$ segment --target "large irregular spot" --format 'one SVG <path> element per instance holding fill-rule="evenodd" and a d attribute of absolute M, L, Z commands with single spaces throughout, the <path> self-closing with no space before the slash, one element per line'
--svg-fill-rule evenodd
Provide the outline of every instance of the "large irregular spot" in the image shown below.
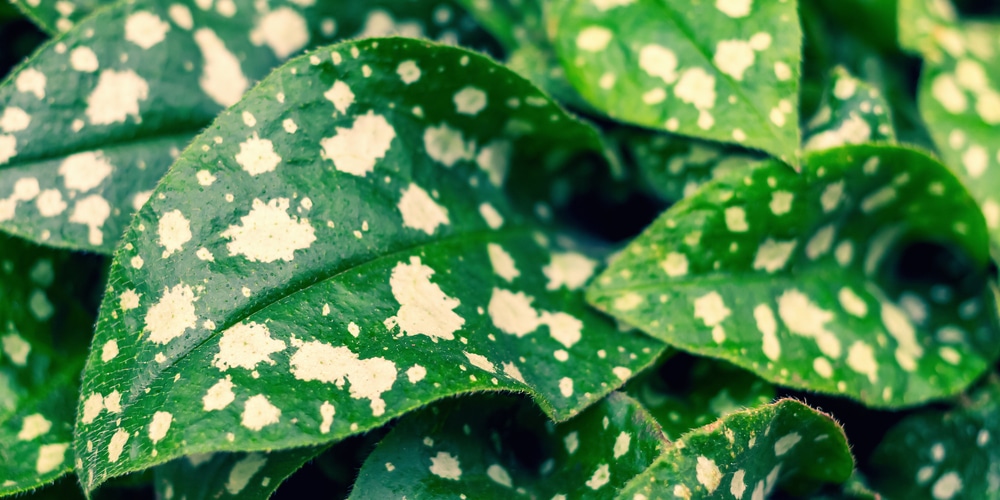
<path fill-rule="evenodd" d="M 807 155 L 802 175 L 774 161 L 735 170 L 713 181 L 669 209 L 626 249 L 590 286 L 589 299 L 600 308 L 649 334 L 690 352 L 725 359 L 778 384 L 851 397 L 871 406 L 892 407 L 910 405 L 960 392 L 989 367 L 1000 352 L 1000 337 L 994 324 L 995 304 L 990 276 L 988 234 L 981 212 L 963 187 L 941 164 L 920 152 L 892 146 L 848 146 Z M 900 270 L 909 253 L 908 248 L 923 241 L 948 248 L 962 268 L 914 276 Z"/>
<path fill-rule="evenodd" d="M 548 198 L 514 200 L 506 195 L 505 175 L 524 170 L 559 173 L 562 159 L 601 149 L 596 131 L 563 111 L 526 80 L 477 53 L 409 39 L 387 38 L 324 47 L 283 65 L 207 129 L 181 156 L 133 221 L 114 262 L 97 329 L 97 346 L 113 341 L 119 354 L 106 362 L 95 350 L 85 372 L 76 447 L 86 488 L 93 489 L 108 478 L 188 455 L 220 451 L 247 452 L 324 444 L 366 431 L 439 398 L 471 391 L 527 392 L 552 419 L 565 420 L 597 401 L 654 360 L 664 347 L 660 342 L 635 332 L 623 332 L 583 302 L 583 288 L 596 271 L 598 260 L 573 247 L 530 209 Z M 472 152 L 445 164 L 426 131 L 451 129 L 449 146 Z M 282 161 L 247 170 L 253 160 L 239 144 L 249 137 Z M 484 92 L 486 105 L 471 116 L 451 99 L 470 86 Z M 377 130 L 331 146 L 328 140 L 360 125 Z M 329 99 L 331 88 L 351 100 Z M 213 437 L 191 441 L 191 432 Z"/>
<path fill-rule="evenodd" d="M 534 498 L 615 498 L 627 480 L 646 469 L 663 450 L 665 443 L 656 424 L 638 402 L 620 393 L 614 393 L 565 423 L 552 425 L 530 404 L 509 396 L 471 396 L 441 403 L 403 418 L 365 461 L 353 489 L 351 499 L 414 498 L 463 495 L 494 498 L 516 491 Z"/>

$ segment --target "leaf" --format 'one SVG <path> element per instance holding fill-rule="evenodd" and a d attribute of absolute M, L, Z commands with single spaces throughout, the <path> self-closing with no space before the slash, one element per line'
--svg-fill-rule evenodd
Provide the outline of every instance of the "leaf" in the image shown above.
<path fill-rule="evenodd" d="M 995 444 L 1000 435 L 1000 385 L 995 377 L 958 407 L 946 412 L 931 410 L 909 416 L 889 431 L 873 454 L 871 462 L 875 472 L 871 477 L 878 487 L 889 498 L 927 499 L 942 500 L 954 498 L 996 498 L 1000 491 L 1000 448 Z"/>
<path fill-rule="evenodd" d="M 960 392 L 995 360 L 1000 349 L 1000 337 L 993 323 L 996 302 L 987 283 L 988 239 L 981 213 L 963 187 L 944 167 L 921 152 L 893 146 L 866 145 L 827 150 L 809 155 L 799 176 L 773 160 L 716 180 L 672 207 L 631 243 L 590 287 L 588 299 L 599 308 L 665 342 L 692 353 L 727 360 L 777 384 L 851 397 L 876 408 L 913 405 Z"/>
<path fill-rule="evenodd" d="M 359 3 L 323 2 L 310 8 L 300 6 L 311 2 L 285 0 L 257 5 L 252 0 L 218 0 L 214 11 L 201 9 L 205 2 L 189 0 L 170 2 L 141 0 L 131 3 L 123 2 L 80 21 L 75 28 L 47 44 L 0 84 L 0 192 L 0 229 L 51 246 L 111 253 L 128 222 L 179 153 L 222 109 L 236 103 L 253 82 L 267 74 L 280 61 L 332 36 L 373 36 L 399 32 L 478 44 L 485 37 L 479 30 L 459 28 L 470 20 L 454 11 L 453 4 L 393 0 Z M 35 179 L 41 188 L 38 192 L 16 193 L 11 190 L 20 179 Z"/>
<path fill-rule="evenodd" d="M 839 483 L 849 479 L 853 466 L 853 461 L 842 429 L 831 417 L 794 400 L 784 399 L 773 404 L 739 412 L 686 434 L 676 442 L 646 471 L 631 480 L 618 498 L 624 499 L 643 498 L 653 499 L 668 498 L 745 498 L 767 498 L 777 487 L 801 494 L 826 482 Z"/>
<path fill-rule="evenodd" d="M 802 38 L 796 2 L 772 0 L 692 3 L 678 0 L 650 0 L 594 2 L 587 0 L 560 0 L 552 9 L 560 14 L 549 22 L 554 24 L 553 44 L 569 81 L 586 101 L 615 120 L 704 139 L 740 144 L 767 152 L 797 165 L 800 137 L 797 99 Z"/>
<path fill-rule="evenodd" d="M 698 187 L 715 177 L 736 169 L 741 169 L 751 162 L 760 159 L 758 155 L 741 148 L 665 133 L 621 127 L 608 132 L 607 136 L 621 154 L 635 164 L 640 183 L 665 201 L 675 202 L 694 193 Z"/>
<path fill-rule="evenodd" d="M 1000 23 L 959 22 L 948 1 L 926 2 L 905 0 L 900 3 L 900 40 L 909 48 L 923 52 L 925 62 L 919 85 L 917 99 L 921 114 L 945 164 L 959 177 L 980 204 L 996 248 L 1000 248 L 1000 199 L 996 196 L 1000 187 L 1000 117 L 1000 41 Z"/>
<path fill-rule="evenodd" d="M 71 470 L 73 454 L 70 445 L 79 381 L 93 316 L 81 307 L 80 298 L 88 292 L 97 272 L 95 259 L 40 248 L 10 237 L 0 235 L 0 370 L 0 496 L 30 490 L 51 482 Z M 100 354 L 114 352 L 110 346 Z"/>
<path fill-rule="evenodd" d="M 552 425 L 532 406 L 521 404 L 509 396 L 489 398 L 471 397 L 448 401 L 405 417 L 384 439 L 363 465 L 350 498 L 356 500 L 367 499 L 444 497 L 507 498 L 516 493 L 531 498 L 613 498 L 628 479 L 645 470 L 663 450 L 664 442 L 657 424 L 636 401 L 620 393 L 611 394 L 565 424 Z"/>
<path fill-rule="evenodd" d="M 597 262 L 552 244 L 554 232 L 531 218 L 532 203 L 510 203 L 501 188 L 507 171 L 512 179 L 558 168 L 550 161 L 601 148 L 595 130 L 566 114 L 528 82 L 480 54 L 408 39 L 375 39 L 325 48 L 280 67 L 200 135 L 178 160 L 132 223 L 116 256 L 98 324 L 96 345 L 115 339 L 124 355 L 106 364 L 92 353 L 85 375 L 75 444 L 88 491 L 110 477 L 188 455 L 213 451 L 255 451 L 324 444 L 371 429 L 441 397 L 473 391 L 526 391 L 551 417 L 563 421 L 598 400 L 655 359 L 663 345 L 638 334 L 623 333 L 584 303 L 581 290 Z M 110 393 L 122 394 L 121 414 L 102 410 L 96 399 Z"/>
<path fill-rule="evenodd" d="M 849 144 L 860 144 L 868 142 L 887 142 L 891 143 L 896 141 L 890 106 L 877 88 L 853 76 L 844 67 L 837 67 L 831 71 L 830 80 L 817 113 L 806 125 L 807 132 L 803 147 L 807 151 L 833 148 Z"/>
<path fill-rule="evenodd" d="M 155 468 L 155 487 L 159 498 L 183 498 L 188 500 L 213 499 L 236 497 L 242 499 L 268 499 L 284 480 L 321 452 L 327 447 L 319 446 L 269 452 L 235 453 L 209 453 L 179 458 Z"/>
<path fill-rule="evenodd" d="M 695 358 L 675 353 L 654 369 L 644 373 L 629 381 L 624 390 L 643 405 L 663 428 L 668 439 L 676 439 L 685 433 L 745 408 L 751 408 L 769 403 L 774 399 L 776 392 L 774 387 L 761 379 L 729 364 L 704 358 Z"/>

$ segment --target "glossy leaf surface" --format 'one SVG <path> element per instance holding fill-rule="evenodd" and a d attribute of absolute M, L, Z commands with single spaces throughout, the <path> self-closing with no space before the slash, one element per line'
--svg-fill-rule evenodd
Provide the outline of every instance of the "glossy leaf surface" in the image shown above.
<path fill-rule="evenodd" d="M 725 359 L 778 384 L 853 397 L 871 406 L 907 406 L 959 392 L 987 369 L 1000 351 L 1000 336 L 995 325 L 996 304 L 988 278 L 988 237 L 982 215 L 964 188 L 942 165 L 920 152 L 892 146 L 852 146 L 808 155 L 801 175 L 776 162 L 766 162 L 716 180 L 674 206 L 631 243 L 589 289 L 589 298 L 596 306 L 658 338 L 690 352 Z"/>

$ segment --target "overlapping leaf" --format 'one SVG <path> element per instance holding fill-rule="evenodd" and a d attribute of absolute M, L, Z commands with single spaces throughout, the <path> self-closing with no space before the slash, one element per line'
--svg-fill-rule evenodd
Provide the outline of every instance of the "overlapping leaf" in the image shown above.
<path fill-rule="evenodd" d="M 531 498 L 614 498 L 628 480 L 649 467 L 663 450 L 665 442 L 658 426 L 639 403 L 620 393 L 613 393 L 571 420 L 554 426 L 533 408 L 510 398 L 464 398 L 437 405 L 406 417 L 390 432 L 364 463 L 350 499 L 457 497 L 464 495 L 470 498 L 507 498 L 516 493 Z"/>
<path fill-rule="evenodd" d="M 959 392 L 993 363 L 1000 349 L 1000 336 L 995 325 L 996 302 L 987 283 L 988 237 L 982 215 L 961 184 L 940 164 L 920 152 L 892 146 L 850 146 L 809 155 L 801 175 L 773 161 L 713 181 L 663 214 L 589 287 L 589 298 L 596 306 L 660 339 L 685 350 L 730 361 L 779 384 L 852 397 L 872 406 L 910 405 Z"/>
<path fill-rule="evenodd" d="M 546 229 L 509 202 L 502 190 L 505 173 L 548 171 L 552 160 L 601 147 L 595 132 L 562 111 L 525 80 L 478 54 L 406 39 L 372 39 L 323 49 L 282 66 L 213 124 L 185 151 L 134 220 L 114 261 L 92 355 L 85 373 L 75 446 L 82 463 L 79 472 L 88 490 L 110 477 L 186 455 L 214 451 L 250 451 L 319 444 L 362 432 L 436 399 L 463 392 L 500 390 L 528 392 L 553 419 L 567 419 L 592 404 L 656 358 L 662 345 L 636 333 L 623 333 L 583 303 L 580 290 L 597 264 L 587 257 L 555 247 Z M 116 342 L 122 354 L 106 361 L 96 354 L 106 342 Z M 120 412 L 100 404 L 109 394 L 121 395 Z"/>
<path fill-rule="evenodd" d="M 852 75 L 844 67 L 838 67 L 831 71 L 829 82 L 818 111 L 806 126 L 806 135 L 803 146 L 805 150 L 820 150 L 851 144 L 859 144 L 869 142 L 895 142 L 896 138 L 889 105 L 878 89 Z"/>
<path fill-rule="evenodd" d="M 671 134 L 620 127 L 607 133 L 608 139 L 623 156 L 634 163 L 641 185 L 665 201 L 674 202 L 694 193 L 700 186 L 715 177 L 735 169 L 743 168 L 748 164 L 761 158 L 743 148 L 696 140 Z"/>
<path fill-rule="evenodd" d="M 645 498 L 650 500 L 672 498 L 767 498 L 778 488 L 796 493 L 806 493 L 825 483 L 839 483 L 848 480 L 853 469 L 853 462 L 843 430 L 830 416 L 790 399 L 785 399 L 776 403 L 735 413 L 712 424 L 686 434 L 676 442 L 646 471 L 630 481 L 618 498 L 624 499 Z"/>
<path fill-rule="evenodd" d="M 252 499 L 268 499 L 283 481 L 310 460 L 323 451 L 325 447 L 306 447 L 271 452 L 233 453 L 209 453 L 177 459 L 155 468 L 155 485 L 158 496 L 165 499 L 180 498 L 191 500 L 229 498 Z"/>
<path fill-rule="evenodd" d="M 81 21 L 75 28 L 45 46 L 0 84 L 0 195 L 0 229 L 49 245 L 110 253 L 133 214 L 189 140 L 224 108 L 236 103 L 247 89 L 279 62 L 307 47 L 340 36 L 374 36 L 401 33 L 476 44 L 485 38 L 452 3 L 391 0 L 360 3 L 327 2 L 304 7 L 308 2 L 296 1 L 263 3 L 241 0 L 159 2 L 155 0 L 141 0 L 115 5 Z M 12 192 L 13 186 L 22 179 L 36 180 L 42 189 L 29 199 Z"/>
<path fill-rule="evenodd" d="M 985 387 L 981 388 L 959 407 L 947 412 L 927 411 L 908 417 L 888 432 L 871 459 L 876 474 L 872 476 L 880 490 L 891 498 L 927 499 L 942 500 L 956 498 L 996 498 L 1000 493 L 1000 447 L 996 444 L 1000 436 L 1000 384 L 995 377 Z"/>
<path fill-rule="evenodd" d="M 802 36 L 795 2 L 774 0 L 704 2 L 697 4 L 675 0 L 652 0 L 620 1 L 558 0 L 551 9 L 559 14 L 545 20 L 553 25 L 553 43 L 569 81 L 589 104 L 618 120 L 695 137 L 743 145 L 765 151 L 791 163 L 797 163 L 800 138 L 797 100 Z"/>
<path fill-rule="evenodd" d="M 673 355 L 654 370 L 648 371 L 630 381 L 625 387 L 625 392 L 639 401 L 659 423 L 668 439 L 677 439 L 683 434 L 740 410 L 759 406 L 772 402 L 776 393 L 774 386 L 730 364 L 702 358 L 693 358 L 681 355 Z"/>
<path fill-rule="evenodd" d="M 80 372 L 83 366 L 93 318 L 81 305 L 80 298 L 92 291 L 89 283 L 97 277 L 97 268 L 92 260 L 39 248 L 8 236 L 0 236 L 0 392 L 0 496 L 36 488 L 72 470 L 73 453 L 70 448 Z"/>
<path fill-rule="evenodd" d="M 966 185 L 981 206 L 996 246 L 1000 246 L 1000 157 L 1000 46 L 1000 21 L 989 23 L 959 21 L 948 1 L 904 0 L 900 2 L 900 35 L 902 45 L 923 54 L 925 62 L 918 89 L 918 105 L 931 135 L 944 161 Z"/>

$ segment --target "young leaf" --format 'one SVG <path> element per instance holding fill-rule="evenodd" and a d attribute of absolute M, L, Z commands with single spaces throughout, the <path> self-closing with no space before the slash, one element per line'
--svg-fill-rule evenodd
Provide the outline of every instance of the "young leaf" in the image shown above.
<path fill-rule="evenodd" d="M 817 113 L 806 125 L 806 135 L 803 148 L 808 151 L 827 149 L 849 144 L 859 144 L 869 142 L 896 142 L 889 105 L 878 89 L 855 77 L 842 67 L 837 67 L 830 73 L 830 80 Z"/>
<path fill-rule="evenodd" d="M 959 22 L 948 1 L 902 0 L 900 4 L 900 38 L 907 47 L 921 52 L 926 58 L 918 89 L 918 106 L 945 164 L 960 178 L 980 204 L 996 247 L 1000 249 L 1000 169 L 1000 88 L 1000 23 Z"/>
<path fill-rule="evenodd" d="M 130 227 L 114 261 L 98 325 L 97 344 L 114 339 L 124 355 L 106 364 L 93 354 L 87 365 L 75 444 L 87 490 L 110 477 L 186 455 L 211 451 L 251 451 L 321 444 L 363 432 L 436 399 L 464 392 L 505 390 L 529 393 L 551 417 L 563 421 L 595 402 L 656 358 L 663 345 L 639 334 L 623 333 L 583 303 L 581 290 L 597 261 L 552 246 L 553 234 L 507 198 L 502 189 L 506 173 L 551 171 L 553 160 L 600 148 L 596 131 L 568 115 L 530 83 L 479 54 L 407 39 L 373 39 L 326 48 L 283 65 L 216 121 L 182 154 Z M 121 412 L 103 410 L 99 402 L 107 393 L 122 394 Z"/>
<path fill-rule="evenodd" d="M 879 489 L 890 498 L 945 500 L 955 498 L 996 498 L 1000 491 L 1000 447 L 996 444 L 1000 436 L 1000 382 L 995 378 L 959 406 L 949 412 L 927 411 L 906 418 L 887 433 L 871 458 L 875 473 L 872 477 Z"/>
<path fill-rule="evenodd" d="M 645 498 L 651 499 L 680 498 L 766 498 L 777 488 L 798 493 L 806 493 L 824 483 L 841 483 L 849 478 L 854 466 L 843 430 L 830 416 L 788 398 L 773 404 L 739 412 L 686 434 L 676 442 L 647 470 L 630 481 L 618 498 L 624 499 Z"/>
<path fill-rule="evenodd" d="M 242 499 L 268 499 L 284 480 L 324 450 L 326 446 L 319 446 L 267 452 L 237 453 L 208 453 L 180 458 L 154 468 L 155 476 L 154 484 L 159 498 L 182 498 L 188 500 L 202 500 L 235 497 Z"/>
<path fill-rule="evenodd" d="M 590 105 L 621 121 L 704 139 L 739 144 L 771 153 L 790 163 L 797 163 L 800 138 L 797 99 L 802 36 L 795 1 L 763 0 L 690 3 L 677 0 L 638 0 L 630 2 L 593 2 L 589 0 L 561 0 L 551 9 L 560 15 L 546 21 L 554 25 L 553 43 L 569 81 Z"/>
<path fill-rule="evenodd" d="M 601 309 L 683 350 L 730 361 L 775 383 L 827 393 L 842 394 L 879 408 L 910 405 L 957 393 L 986 370 L 1000 352 L 1000 335 L 993 324 L 996 302 L 987 285 L 988 239 L 982 215 L 960 183 L 939 163 L 920 152 L 899 147 L 868 145 L 827 150 L 807 156 L 801 175 L 772 160 L 715 180 L 668 210 L 620 254 L 619 258 L 589 287 L 589 300 Z"/>
<path fill-rule="evenodd" d="M 663 450 L 665 442 L 657 424 L 636 401 L 616 391 L 571 420 L 556 426 L 547 421 L 534 407 L 509 397 L 469 397 L 446 402 L 407 416 L 386 436 L 362 467 L 351 496 L 351 500 L 395 498 L 457 497 L 464 495 L 474 498 L 505 498 L 516 493 L 531 498 L 614 498 L 628 479 L 645 470 Z"/>
<path fill-rule="evenodd" d="M 395 31 L 474 42 L 484 37 L 478 30 L 459 29 L 469 18 L 453 14 L 452 3 L 387 1 L 358 3 L 326 2 L 310 7 L 301 7 L 309 2 L 280 0 L 262 5 L 249 0 L 219 0 L 211 11 L 212 2 L 140 0 L 117 4 L 81 21 L 75 28 L 46 45 L 0 84 L 0 195 L 0 229 L 48 245 L 110 253 L 136 209 L 141 205 L 182 148 L 224 108 L 236 103 L 253 82 L 267 74 L 276 64 L 310 45 L 336 35 L 355 36 L 384 35 Z M 40 192 L 13 193 L 13 185 L 24 179 L 38 183 Z M 445 22 L 430 22 L 436 11 L 444 14 Z M 391 12 L 406 21 L 394 22 Z"/>
<path fill-rule="evenodd" d="M 761 379 L 729 364 L 708 359 L 668 353 L 667 360 L 655 369 L 646 372 L 629 381 L 624 389 L 627 394 L 637 399 L 659 423 L 668 439 L 676 439 L 688 431 L 708 424 L 744 408 L 750 408 L 770 403 L 776 394 L 775 387 Z"/>
<path fill-rule="evenodd" d="M 81 297 L 90 291 L 88 285 L 97 275 L 94 259 L 39 248 L 17 239 L 0 235 L 0 326 L 0 476 L 0 496 L 33 489 L 50 482 L 72 470 L 73 454 L 70 445 L 80 372 L 83 365 L 93 317 L 80 306 Z M 100 354 L 109 357 L 115 351 L 111 345 Z"/>

